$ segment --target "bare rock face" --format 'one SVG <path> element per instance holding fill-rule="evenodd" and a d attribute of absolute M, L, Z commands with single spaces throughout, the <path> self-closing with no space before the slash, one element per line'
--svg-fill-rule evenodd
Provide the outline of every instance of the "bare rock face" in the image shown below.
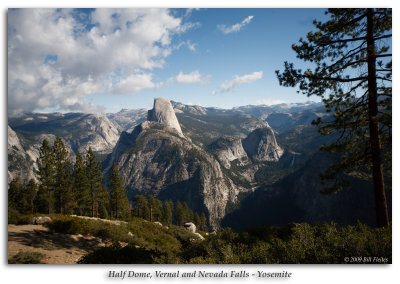
<path fill-rule="evenodd" d="M 33 162 L 23 147 L 15 131 L 8 125 L 8 180 L 9 182 L 15 178 L 15 177 L 20 176 L 22 180 L 26 182 L 30 179 L 35 177 L 33 170 Z"/>
<path fill-rule="evenodd" d="M 263 128 L 259 128 L 250 133 L 247 138 L 243 140 L 243 146 L 248 156 L 254 160 L 263 161 L 278 161 L 283 154 L 283 150 L 279 146 L 276 140 L 273 130 L 269 127 L 265 127 Z"/>
<path fill-rule="evenodd" d="M 148 111 L 148 115 L 147 120 L 150 121 L 154 121 L 162 124 L 174 130 L 182 137 L 184 137 L 179 123 L 177 119 L 174 111 L 172 106 L 170 102 L 167 98 L 161 98 L 155 98 L 154 101 L 153 109 Z"/>
<path fill-rule="evenodd" d="M 247 155 L 244 149 L 243 150 L 242 142 L 240 138 L 228 137 L 229 136 L 217 139 L 214 143 L 210 145 L 210 150 L 214 152 L 220 162 L 225 168 L 230 169 L 232 161 L 237 160 L 239 161 L 239 164 L 243 165 L 247 163 L 248 159 Z"/>

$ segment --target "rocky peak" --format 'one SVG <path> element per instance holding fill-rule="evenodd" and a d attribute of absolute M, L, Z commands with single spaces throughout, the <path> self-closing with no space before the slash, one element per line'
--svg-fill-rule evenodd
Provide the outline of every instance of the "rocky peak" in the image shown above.
<path fill-rule="evenodd" d="M 278 161 L 283 154 L 283 150 L 279 146 L 277 142 L 275 137 L 274 132 L 270 127 L 265 127 L 263 128 L 259 128 L 250 133 L 247 138 L 243 140 L 243 147 L 249 157 L 255 160 L 262 161 Z"/>
<path fill-rule="evenodd" d="M 182 137 L 184 137 L 179 123 L 177 119 L 174 111 L 172 106 L 170 102 L 167 98 L 163 98 L 162 97 L 158 98 L 155 98 L 154 101 L 153 109 L 149 110 L 148 113 L 147 120 L 149 121 L 153 121 L 158 122 L 174 130 Z"/>

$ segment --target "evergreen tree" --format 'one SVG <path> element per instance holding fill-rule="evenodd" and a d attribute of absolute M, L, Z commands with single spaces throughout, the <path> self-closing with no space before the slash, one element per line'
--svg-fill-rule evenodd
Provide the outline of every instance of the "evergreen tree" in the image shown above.
<path fill-rule="evenodd" d="M 38 172 L 39 182 L 39 189 L 36 202 L 37 206 L 39 212 L 44 213 L 50 214 L 52 212 L 54 204 L 54 197 L 55 175 L 54 156 L 53 151 L 49 144 L 45 138 L 39 151 L 39 157 L 37 161 L 38 166 L 39 170 Z"/>
<path fill-rule="evenodd" d="M 179 200 L 176 202 L 175 211 L 175 217 L 177 225 L 183 225 L 183 224 L 185 220 L 185 214 L 183 205 Z"/>
<path fill-rule="evenodd" d="M 24 205 L 22 201 L 23 199 L 23 187 L 22 180 L 20 176 L 16 176 L 10 183 L 9 185 L 8 196 L 8 207 L 16 210 L 22 213 L 21 209 Z"/>
<path fill-rule="evenodd" d="M 25 197 L 24 199 L 27 201 L 28 207 L 30 209 L 26 210 L 29 211 L 32 215 L 34 212 L 34 202 L 38 192 L 38 186 L 35 180 L 34 179 L 30 179 L 24 190 L 25 194 L 24 193 Z"/>
<path fill-rule="evenodd" d="M 79 151 L 78 150 L 76 157 L 76 161 L 74 166 L 73 175 L 73 187 L 76 204 L 78 211 L 79 216 L 86 215 L 87 210 L 89 210 L 91 202 L 90 192 L 89 191 L 90 187 L 87 175 L 86 169 L 86 165 Z"/>
<path fill-rule="evenodd" d="M 60 214 L 71 213 L 72 209 L 74 205 L 74 198 L 72 190 L 71 181 L 71 174 L 70 172 L 71 162 L 68 157 L 69 154 L 65 147 L 63 140 L 57 136 L 53 146 L 54 160 L 55 169 L 54 180 L 54 191 L 56 202 L 57 207 Z"/>
<path fill-rule="evenodd" d="M 100 163 L 98 163 L 97 159 L 92 150 L 90 146 L 88 152 L 86 156 L 87 176 L 89 185 L 89 190 L 91 201 L 91 213 L 92 217 L 99 217 L 99 207 L 101 207 L 104 212 L 105 201 L 106 203 L 105 197 L 107 194 L 104 189 L 102 184 L 103 176 L 101 171 L 101 167 Z"/>
<path fill-rule="evenodd" d="M 172 201 L 170 200 L 165 200 L 163 204 L 163 209 L 162 220 L 163 224 L 167 225 L 171 225 L 173 221 L 173 217 L 174 205 Z"/>
<path fill-rule="evenodd" d="M 196 213 L 198 212 L 194 213 L 193 218 L 193 222 L 196 226 L 197 227 L 199 228 L 201 224 L 201 219 L 198 213 Z"/>
<path fill-rule="evenodd" d="M 149 205 L 147 200 L 145 196 L 143 195 L 136 195 L 133 200 L 134 204 L 134 210 L 133 208 L 134 214 L 135 216 L 141 218 L 148 220 L 150 215 L 149 209 Z"/>
<path fill-rule="evenodd" d="M 162 202 L 154 197 L 150 195 L 149 200 L 150 217 L 150 221 L 154 222 L 157 221 L 161 221 L 162 217 L 162 210 L 163 212 Z"/>
<path fill-rule="evenodd" d="M 129 216 L 130 212 L 129 201 L 127 197 L 127 193 L 122 181 L 119 171 L 115 163 L 114 162 L 109 176 L 110 186 L 109 185 L 110 198 L 111 214 L 114 214 L 114 217 L 117 218 L 123 217 L 125 218 Z"/>
<path fill-rule="evenodd" d="M 205 214 L 204 211 L 201 215 L 200 220 L 201 220 L 200 225 L 200 229 L 204 231 L 208 231 L 207 223 L 207 219 Z"/>
<path fill-rule="evenodd" d="M 191 210 L 186 202 L 183 202 L 184 219 L 184 223 L 189 222 L 193 222 L 194 214 L 193 216 L 193 211 Z"/>
<path fill-rule="evenodd" d="M 377 227 L 389 226 L 385 186 L 385 173 L 387 180 L 391 178 L 391 145 L 392 63 L 390 50 L 391 46 L 392 13 L 391 9 L 382 9 L 363 8 L 359 9 L 328 9 L 327 13 L 331 18 L 325 22 L 313 21 L 317 31 L 307 33 L 307 39 L 300 39 L 300 44 L 292 46 L 298 58 L 315 65 L 314 71 L 310 69 L 304 70 L 294 68 L 293 64 L 286 62 L 284 73 L 276 72 L 281 85 L 293 87 L 298 85 L 301 92 L 308 96 L 315 95 L 322 97 L 327 112 L 333 112 L 333 116 L 326 119 L 319 119 L 314 122 L 319 128 L 320 134 L 338 133 L 338 138 L 336 142 L 323 148 L 331 152 L 337 152 L 341 154 L 340 161 L 333 163 L 323 176 L 324 179 L 329 179 L 335 183 L 327 189 L 328 193 L 337 190 L 346 185 L 345 181 L 339 178 L 345 174 L 363 177 L 372 178 L 374 187 Z"/>

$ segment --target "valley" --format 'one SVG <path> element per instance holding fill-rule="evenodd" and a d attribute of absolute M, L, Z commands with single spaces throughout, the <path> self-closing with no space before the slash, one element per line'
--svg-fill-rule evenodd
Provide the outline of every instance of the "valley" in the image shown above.
<path fill-rule="evenodd" d="M 240 229 L 254 225 L 282 225 L 294 222 L 319 222 L 334 221 L 343 224 L 355 224 L 358 219 L 373 226 L 374 220 L 366 212 L 373 207 L 373 195 L 363 193 L 364 204 L 351 215 L 340 213 L 351 207 L 360 190 L 372 192 L 370 183 L 361 181 L 355 183 L 355 189 L 343 191 L 337 196 L 330 197 L 321 195 L 322 186 L 319 180 L 319 174 L 335 157 L 320 153 L 319 146 L 333 142 L 336 135 L 323 136 L 318 133 L 316 127 L 311 125 L 312 120 L 324 116 L 322 105 L 317 103 L 266 106 L 249 106 L 230 109 L 207 108 L 173 102 L 163 99 L 155 99 L 154 108 L 147 113 L 143 110 L 122 110 L 118 113 L 103 115 L 93 115 L 74 113 L 29 114 L 9 121 L 9 180 L 21 173 L 25 181 L 37 174 L 37 160 L 42 140 L 47 139 L 52 143 L 57 135 L 62 138 L 72 160 L 78 151 L 84 154 L 90 146 L 103 165 L 103 174 L 107 177 L 112 165 L 116 164 L 126 187 L 129 201 L 137 194 L 153 196 L 162 200 L 186 202 L 193 211 L 207 216 L 210 228 L 217 231 L 222 225 Z"/>

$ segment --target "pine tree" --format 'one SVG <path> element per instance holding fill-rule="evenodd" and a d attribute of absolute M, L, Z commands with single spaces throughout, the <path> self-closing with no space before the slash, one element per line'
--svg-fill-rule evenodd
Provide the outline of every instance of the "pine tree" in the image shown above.
<path fill-rule="evenodd" d="M 78 211 L 80 216 L 85 215 L 88 209 L 90 208 L 91 200 L 89 189 L 90 187 L 87 175 L 86 169 L 86 165 L 79 151 L 78 150 L 76 157 L 76 161 L 74 166 L 73 175 L 73 187 L 76 204 Z"/>
<path fill-rule="evenodd" d="M 111 170 L 109 177 L 110 185 L 109 184 L 110 200 L 111 212 L 114 216 L 116 218 L 124 217 L 125 218 L 129 216 L 130 212 L 129 201 L 127 197 L 127 193 L 122 181 L 119 171 L 115 163 L 114 163 Z"/>
<path fill-rule="evenodd" d="M 39 189 L 36 201 L 37 205 L 36 206 L 39 212 L 44 213 L 50 214 L 53 210 L 54 202 L 55 170 L 53 149 L 50 146 L 47 140 L 45 138 L 39 151 L 39 157 L 37 161 L 38 166 L 39 170 L 38 172 L 39 182 Z"/>
<path fill-rule="evenodd" d="M 176 203 L 175 210 L 175 217 L 177 225 L 183 225 L 183 224 L 185 221 L 185 213 L 184 208 L 182 203 L 178 200 Z"/>
<path fill-rule="evenodd" d="M 172 201 L 170 200 L 165 200 L 163 204 L 163 209 L 162 220 L 163 224 L 167 225 L 171 225 L 173 221 L 173 217 L 174 205 Z"/>
<path fill-rule="evenodd" d="M 133 208 L 134 214 L 135 216 L 141 218 L 148 220 L 149 220 L 150 213 L 149 210 L 149 205 L 147 200 L 145 196 L 143 195 L 136 195 L 133 200 L 134 206 L 134 210 Z"/>
<path fill-rule="evenodd" d="M 161 221 L 162 217 L 162 210 L 163 212 L 162 202 L 154 197 L 150 195 L 149 200 L 150 217 L 150 221 L 154 222 L 157 221 Z"/>
<path fill-rule="evenodd" d="M 201 219 L 198 213 L 196 211 L 193 216 L 193 223 L 197 226 L 195 227 L 199 227 L 201 224 Z"/>
<path fill-rule="evenodd" d="M 20 176 L 16 176 L 10 183 L 9 185 L 8 196 L 8 207 L 16 210 L 20 212 L 22 214 L 21 209 L 23 206 L 22 202 L 21 202 L 23 198 L 23 187 L 22 180 Z"/>
<path fill-rule="evenodd" d="M 298 58 L 316 65 L 314 70 L 309 69 L 305 70 L 295 69 L 292 63 L 285 62 L 285 69 L 282 74 L 276 70 L 279 81 L 281 85 L 293 87 L 298 85 L 301 92 L 308 96 L 315 95 L 320 96 L 325 105 L 327 112 L 333 112 L 333 116 L 326 119 L 319 119 L 314 122 L 319 128 L 321 134 L 337 133 L 338 137 L 337 141 L 323 148 L 328 151 L 341 153 L 341 159 L 331 165 L 322 178 L 331 180 L 335 183 L 326 190 L 328 193 L 339 189 L 347 184 L 345 180 L 339 178 L 344 174 L 370 178 L 373 180 L 375 200 L 377 227 L 389 226 L 384 174 L 387 180 L 391 179 L 391 145 L 392 63 L 390 50 L 391 46 L 392 13 L 391 9 L 382 9 L 362 8 L 360 9 L 328 9 L 327 13 L 331 18 L 324 23 L 313 21 L 317 31 L 307 33 L 307 39 L 300 39 L 300 44 L 292 46 Z"/>
<path fill-rule="evenodd" d="M 38 186 L 35 180 L 34 179 L 30 179 L 24 190 L 25 199 L 26 199 L 28 206 L 29 210 L 28 210 L 32 215 L 34 212 L 34 202 L 38 192 Z"/>
<path fill-rule="evenodd" d="M 208 231 L 207 223 L 207 219 L 205 214 L 204 211 L 201 215 L 200 219 L 201 219 L 200 225 L 200 229 L 204 231 Z"/>
<path fill-rule="evenodd" d="M 60 214 L 71 213 L 74 203 L 74 198 L 72 190 L 71 181 L 71 174 L 70 172 L 71 162 L 68 157 L 69 154 L 65 147 L 65 145 L 61 138 L 57 136 L 53 146 L 54 160 L 55 169 L 54 180 L 54 190 L 57 207 Z"/>
<path fill-rule="evenodd" d="M 193 211 L 191 210 L 186 202 L 183 202 L 184 219 L 184 223 L 189 222 L 193 222 Z"/>
<path fill-rule="evenodd" d="M 92 150 L 90 146 L 88 152 L 86 156 L 87 176 L 89 185 L 89 190 L 91 201 L 91 213 L 92 217 L 99 217 L 99 207 L 101 207 L 104 212 L 105 201 L 105 197 L 107 194 L 104 189 L 102 184 L 103 176 L 101 171 L 101 167 L 100 163 L 98 163 L 97 159 Z"/>

